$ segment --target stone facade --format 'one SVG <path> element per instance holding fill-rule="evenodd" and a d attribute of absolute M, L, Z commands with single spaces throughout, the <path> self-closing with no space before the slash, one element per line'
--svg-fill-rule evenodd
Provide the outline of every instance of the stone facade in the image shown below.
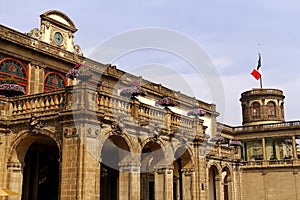
<path fill-rule="evenodd" d="M 8 199 L 60 199 L 64 200 L 83 199 L 126 199 L 137 200 L 184 199 L 188 200 L 197 199 L 235 200 L 242 199 L 298 199 L 299 181 L 298 171 L 299 167 L 296 142 L 299 136 L 300 122 L 284 122 L 283 93 L 277 89 L 278 95 L 269 95 L 268 91 L 258 90 L 259 95 L 253 96 L 251 91 L 242 95 L 242 105 L 249 110 L 254 101 L 267 105 L 265 91 L 269 101 L 274 103 L 275 112 L 266 108 L 274 108 L 270 105 L 258 111 L 264 116 L 267 111 L 275 115 L 271 120 L 263 118 L 259 120 L 253 120 L 253 112 L 244 112 L 244 126 L 234 127 L 216 122 L 218 115 L 215 104 L 209 104 L 127 73 L 111 65 L 103 65 L 83 56 L 78 45 L 73 45 L 74 34 L 77 30 L 70 18 L 60 11 L 49 11 L 41 15 L 41 27 L 34 29 L 27 35 L 0 25 L 0 80 L 13 77 L 26 91 L 26 95 L 13 97 L 0 96 L 0 153 L 0 186 L 10 189 L 21 194 Z M 92 76 L 87 80 L 73 79 L 66 77 L 66 73 L 77 64 L 84 64 Z M 121 95 L 119 91 L 137 82 L 148 95 L 128 98 Z M 159 106 L 154 103 L 166 95 L 176 102 L 175 106 Z M 188 111 L 196 107 L 201 108 L 206 114 L 200 117 L 187 116 Z M 242 141 L 240 146 L 236 140 Z"/>

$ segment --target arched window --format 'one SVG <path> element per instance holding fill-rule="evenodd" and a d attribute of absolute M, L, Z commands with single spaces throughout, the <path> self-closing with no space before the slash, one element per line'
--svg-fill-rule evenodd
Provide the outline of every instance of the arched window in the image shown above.
<path fill-rule="evenodd" d="M 267 107 L 268 105 L 268 116 L 275 116 L 276 115 L 276 111 L 275 104 L 274 102 L 268 102 Z"/>
<path fill-rule="evenodd" d="M 254 102 L 252 105 L 252 116 L 255 117 L 259 117 L 260 115 L 260 104 L 258 102 Z"/>
<path fill-rule="evenodd" d="M 23 64 L 23 63 L 13 58 L 5 58 L 0 61 L 0 80 L 2 80 L 6 78 L 12 78 L 16 80 L 18 84 L 23 86 L 26 87 L 27 85 L 27 80 L 26 69 Z"/>
<path fill-rule="evenodd" d="M 65 88 L 65 77 L 60 74 L 54 72 L 50 72 L 45 76 L 44 89 L 45 92 L 55 91 L 56 90 Z"/>

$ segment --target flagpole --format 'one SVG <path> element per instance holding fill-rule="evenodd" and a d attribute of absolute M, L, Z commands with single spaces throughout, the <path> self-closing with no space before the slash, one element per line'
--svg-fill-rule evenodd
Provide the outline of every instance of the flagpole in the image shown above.
<path fill-rule="evenodd" d="M 258 64 L 260 69 L 261 65 L 261 54 L 262 53 L 258 52 L 259 58 L 259 63 Z M 260 73 L 260 87 L 262 90 L 262 73 Z M 260 46 L 260 45 L 259 44 L 259 46 Z"/>
<path fill-rule="evenodd" d="M 262 90 L 262 75 L 260 78 L 260 87 Z"/>

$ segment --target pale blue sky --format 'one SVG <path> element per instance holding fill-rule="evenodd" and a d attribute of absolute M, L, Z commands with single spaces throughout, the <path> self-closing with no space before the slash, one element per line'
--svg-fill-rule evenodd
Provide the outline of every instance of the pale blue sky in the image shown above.
<path fill-rule="evenodd" d="M 80 45 L 86 57 L 100 44 L 114 35 L 133 29 L 147 27 L 157 27 L 176 31 L 194 40 L 205 50 L 215 65 L 220 74 L 226 95 L 225 102 L 225 123 L 232 125 L 241 125 L 241 112 L 239 99 L 242 92 L 260 85 L 250 74 L 251 70 L 256 66 L 259 50 L 262 54 L 263 87 L 283 89 L 286 96 L 285 104 L 286 120 L 293 120 L 300 119 L 300 104 L 298 106 L 300 82 L 298 78 L 300 73 L 300 3 L 296 0 L 275 1 L 267 0 L 253 0 L 249 1 L 233 0 L 182 1 L 176 0 L 103 0 L 91 1 L 53 0 L 33 1 L 1 0 L 0 5 L 0 20 L 1 24 L 23 32 L 28 32 L 32 29 L 39 26 L 39 15 L 50 9 L 57 9 L 67 14 L 79 29 L 75 36 L 75 43 Z M 157 71 L 157 66 L 163 65 L 170 69 L 180 72 L 184 79 L 195 79 L 193 74 L 185 75 L 188 64 L 179 58 L 159 51 L 138 52 L 127 55 L 116 61 L 118 68 L 134 73 L 143 73 L 155 75 L 149 71 L 150 63 L 157 63 L 152 69 Z M 176 90 L 182 90 L 180 82 L 171 78 L 165 78 L 161 72 L 160 77 L 156 75 L 157 80 Z M 196 94 L 198 98 L 210 102 L 209 93 L 200 79 L 201 89 L 198 84 Z M 147 70 L 141 70 L 141 66 L 147 67 Z M 192 81 L 189 86 L 194 87 Z M 147 54 L 147 59 L 143 55 Z"/>

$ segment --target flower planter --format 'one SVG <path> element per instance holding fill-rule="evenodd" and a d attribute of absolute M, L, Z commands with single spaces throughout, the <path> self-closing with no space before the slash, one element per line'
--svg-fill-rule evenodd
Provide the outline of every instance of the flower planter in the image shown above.
<path fill-rule="evenodd" d="M 242 145 L 241 141 L 235 140 L 236 141 L 231 141 L 229 144 L 229 146 L 234 146 L 235 147 L 242 146 Z"/>
<path fill-rule="evenodd" d="M 129 86 L 124 88 L 120 91 L 120 95 L 124 97 L 131 98 L 135 98 L 137 96 L 146 96 L 146 93 L 141 87 L 138 83 L 131 83 Z"/>
<path fill-rule="evenodd" d="M 210 137 L 210 135 L 208 134 L 204 134 L 204 138 L 207 139 L 211 138 Z"/>
<path fill-rule="evenodd" d="M 205 110 L 204 110 L 200 108 L 195 108 L 191 110 L 186 114 L 189 116 L 200 117 L 198 116 L 202 117 L 205 116 L 206 113 Z"/>
<path fill-rule="evenodd" d="M 14 79 L 7 78 L 7 79 L 2 80 L 0 86 L 0 94 L 5 96 L 7 97 L 11 97 L 23 95 L 25 94 L 25 90 L 23 86 L 18 85 Z"/>
<path fill-rule="evenodd" d="M 89 67 L 85 65 L 81 64 L 76 64 L 75 67 L 70 70 L 66 75 L 66 77 L 67 77 L 73 80 L 74 79 L 76 78 L 77 79 L 81 81 L 81 82 L 85 82 L 91 78 L 92 76 L 89 71 Z"/>
<path fill-rule="evenodd" d="M 212 142 L 220 143 L 224 142 L 224 137 L 220 136 L 216 136 L 212 138 L 211 139 Z"/>
<path fill-rule="evenodd" d="M 178 105 L 178 102 L 174 100 L 169 97 L 163 97 L 163 98 L 155 102 L 155 105 L 158 105 L 166 107 L 173 107 Z"/>

